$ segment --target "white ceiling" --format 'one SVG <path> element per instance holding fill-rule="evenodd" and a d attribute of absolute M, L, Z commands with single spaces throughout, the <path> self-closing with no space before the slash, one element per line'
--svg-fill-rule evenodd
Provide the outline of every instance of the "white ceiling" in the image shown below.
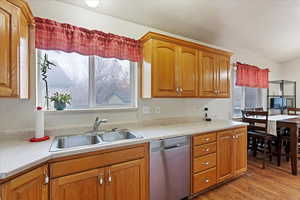
<path fill-rule="evenodd" d="M 283 62 L 295 59 L 300 57 L 300 0 L 100 0 L 101 4 L 94 11 L 124 19 L 134 22 L 195 39 L 208 43 L 221 46 L 225 48 L 237 47 L 246 49 L 272 59 L 278 62 Z M 58 0 L 65 2 L 85 7 L 84 0 Z"/>

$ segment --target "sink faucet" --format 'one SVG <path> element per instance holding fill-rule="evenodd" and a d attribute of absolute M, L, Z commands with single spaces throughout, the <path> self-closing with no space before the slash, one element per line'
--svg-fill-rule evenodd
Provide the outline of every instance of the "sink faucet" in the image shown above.
<path fill-rule="evenodd" d="M 99 131 L 99 128 L 102 123 L 106 123 L 109 121 L 106 119 L 99 119 L 99 117 L 96 117 L 96 119 L 93 126 L 93 131 L 96 131 L 94 132 Z"/>

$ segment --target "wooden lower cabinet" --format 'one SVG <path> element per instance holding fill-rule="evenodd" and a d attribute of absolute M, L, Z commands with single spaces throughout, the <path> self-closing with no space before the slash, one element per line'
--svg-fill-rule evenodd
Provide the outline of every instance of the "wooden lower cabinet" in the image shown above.
<path fill-rule="evenodd" d="M 215 185 L 231 179 L 240 175 L 247 171 L 247 131 L 246 127 L 239 127 L 241 128 L 231 129 L 205 134 L 201 134 L 193 137 L 192 152 L 192 184 L 191 193 L 194 194 L 201 192 Z"/>
<path fill-rule="evenodd" d="M 218 182 L 221 182 L 230 178 L 234 176 L 234 170 L 233 166 L 234 162 L 234 141 L 233 139 L 234 135 L 234 131 L 232 130 L 229 130 L 221 132 L 218 133 L 217 146 L 217 155 L 218 153 L 217 160 L 218 165 L 217 170 L 217 178 Z"/>
<path fill-rule="evenodd" d="M 54 200 L 104 200 L 105 191 L 104 188 L 105 181 L 104 180 L 105 176 L 104 175 L 104 169 L 97 169 L 84 172 L 55 179 L 51 181 L 51 199 Z"/>
<path fill-rule="evenodd" d="M 112 167 L 107 168 L 108 174 L 111 178 L 106 185 L 106 200 L 143 200 L 147 199 L 146 194 L 147 196 L 146 189 L 146 179 L 145 168 L 145 164 L 143 160 L 136 160 L 133 161 L 111 166 Z"/>
<path fill-rule="evenodd" d="M 4 184 L 2 190 L 3 200 L 47 200 L 48 198 L 48 175 L 47 166 L 44 166 L 22 175 Z"/>
<path fill-rule="evenodd" d="M 145 164 L 143 159 L 132 161 L 110 166 L 105 168 L 96 169 L 59 178 L 53 179 L 51 182 L 51 199 L 54 200 L 114 200 L 145 200 L 147 195 L 146 190 L 146 183 Z"/>

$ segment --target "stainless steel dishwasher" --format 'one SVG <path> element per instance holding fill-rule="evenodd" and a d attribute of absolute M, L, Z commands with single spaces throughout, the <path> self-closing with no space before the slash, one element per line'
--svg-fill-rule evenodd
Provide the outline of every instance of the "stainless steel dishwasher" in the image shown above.
<path fill-rule="evenodd" d="M 159 140 L 154 141 L 150 143 L 150 200 L 180 200 L 188 197 L 190 189 L 190 137 L 186 136 L 184 137 L 178 137 L 169 139 Z"/>

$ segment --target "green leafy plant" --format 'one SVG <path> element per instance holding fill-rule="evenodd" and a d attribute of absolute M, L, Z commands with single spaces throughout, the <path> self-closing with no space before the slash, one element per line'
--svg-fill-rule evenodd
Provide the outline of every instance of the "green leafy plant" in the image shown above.
<path fill-rule="evenodd" d="M 56 102 L 60 103 L 69 104 L 69 105 L 71 104 L 71 100 L 72 98 L 70 94 L 64 93 L 55 92 L 54 95 L 49 98 L 51 102 Z"/>
<path fill-rule="evenodd" d="M 49 55 L 45 54 L 43 59 L 42 60 L 40 65 L 41 69 L 41 74 L 43 82 L 44 80 L 45 85 L 46 95 L 45 97 L 47 105 L 47 109 L 49 109 L 49 94 L 47 78 L 48 78 L 48 71 L 51 70 L 51 66 L 56 66 L 56 65 L 48 60 L 48 56 Z"/>

